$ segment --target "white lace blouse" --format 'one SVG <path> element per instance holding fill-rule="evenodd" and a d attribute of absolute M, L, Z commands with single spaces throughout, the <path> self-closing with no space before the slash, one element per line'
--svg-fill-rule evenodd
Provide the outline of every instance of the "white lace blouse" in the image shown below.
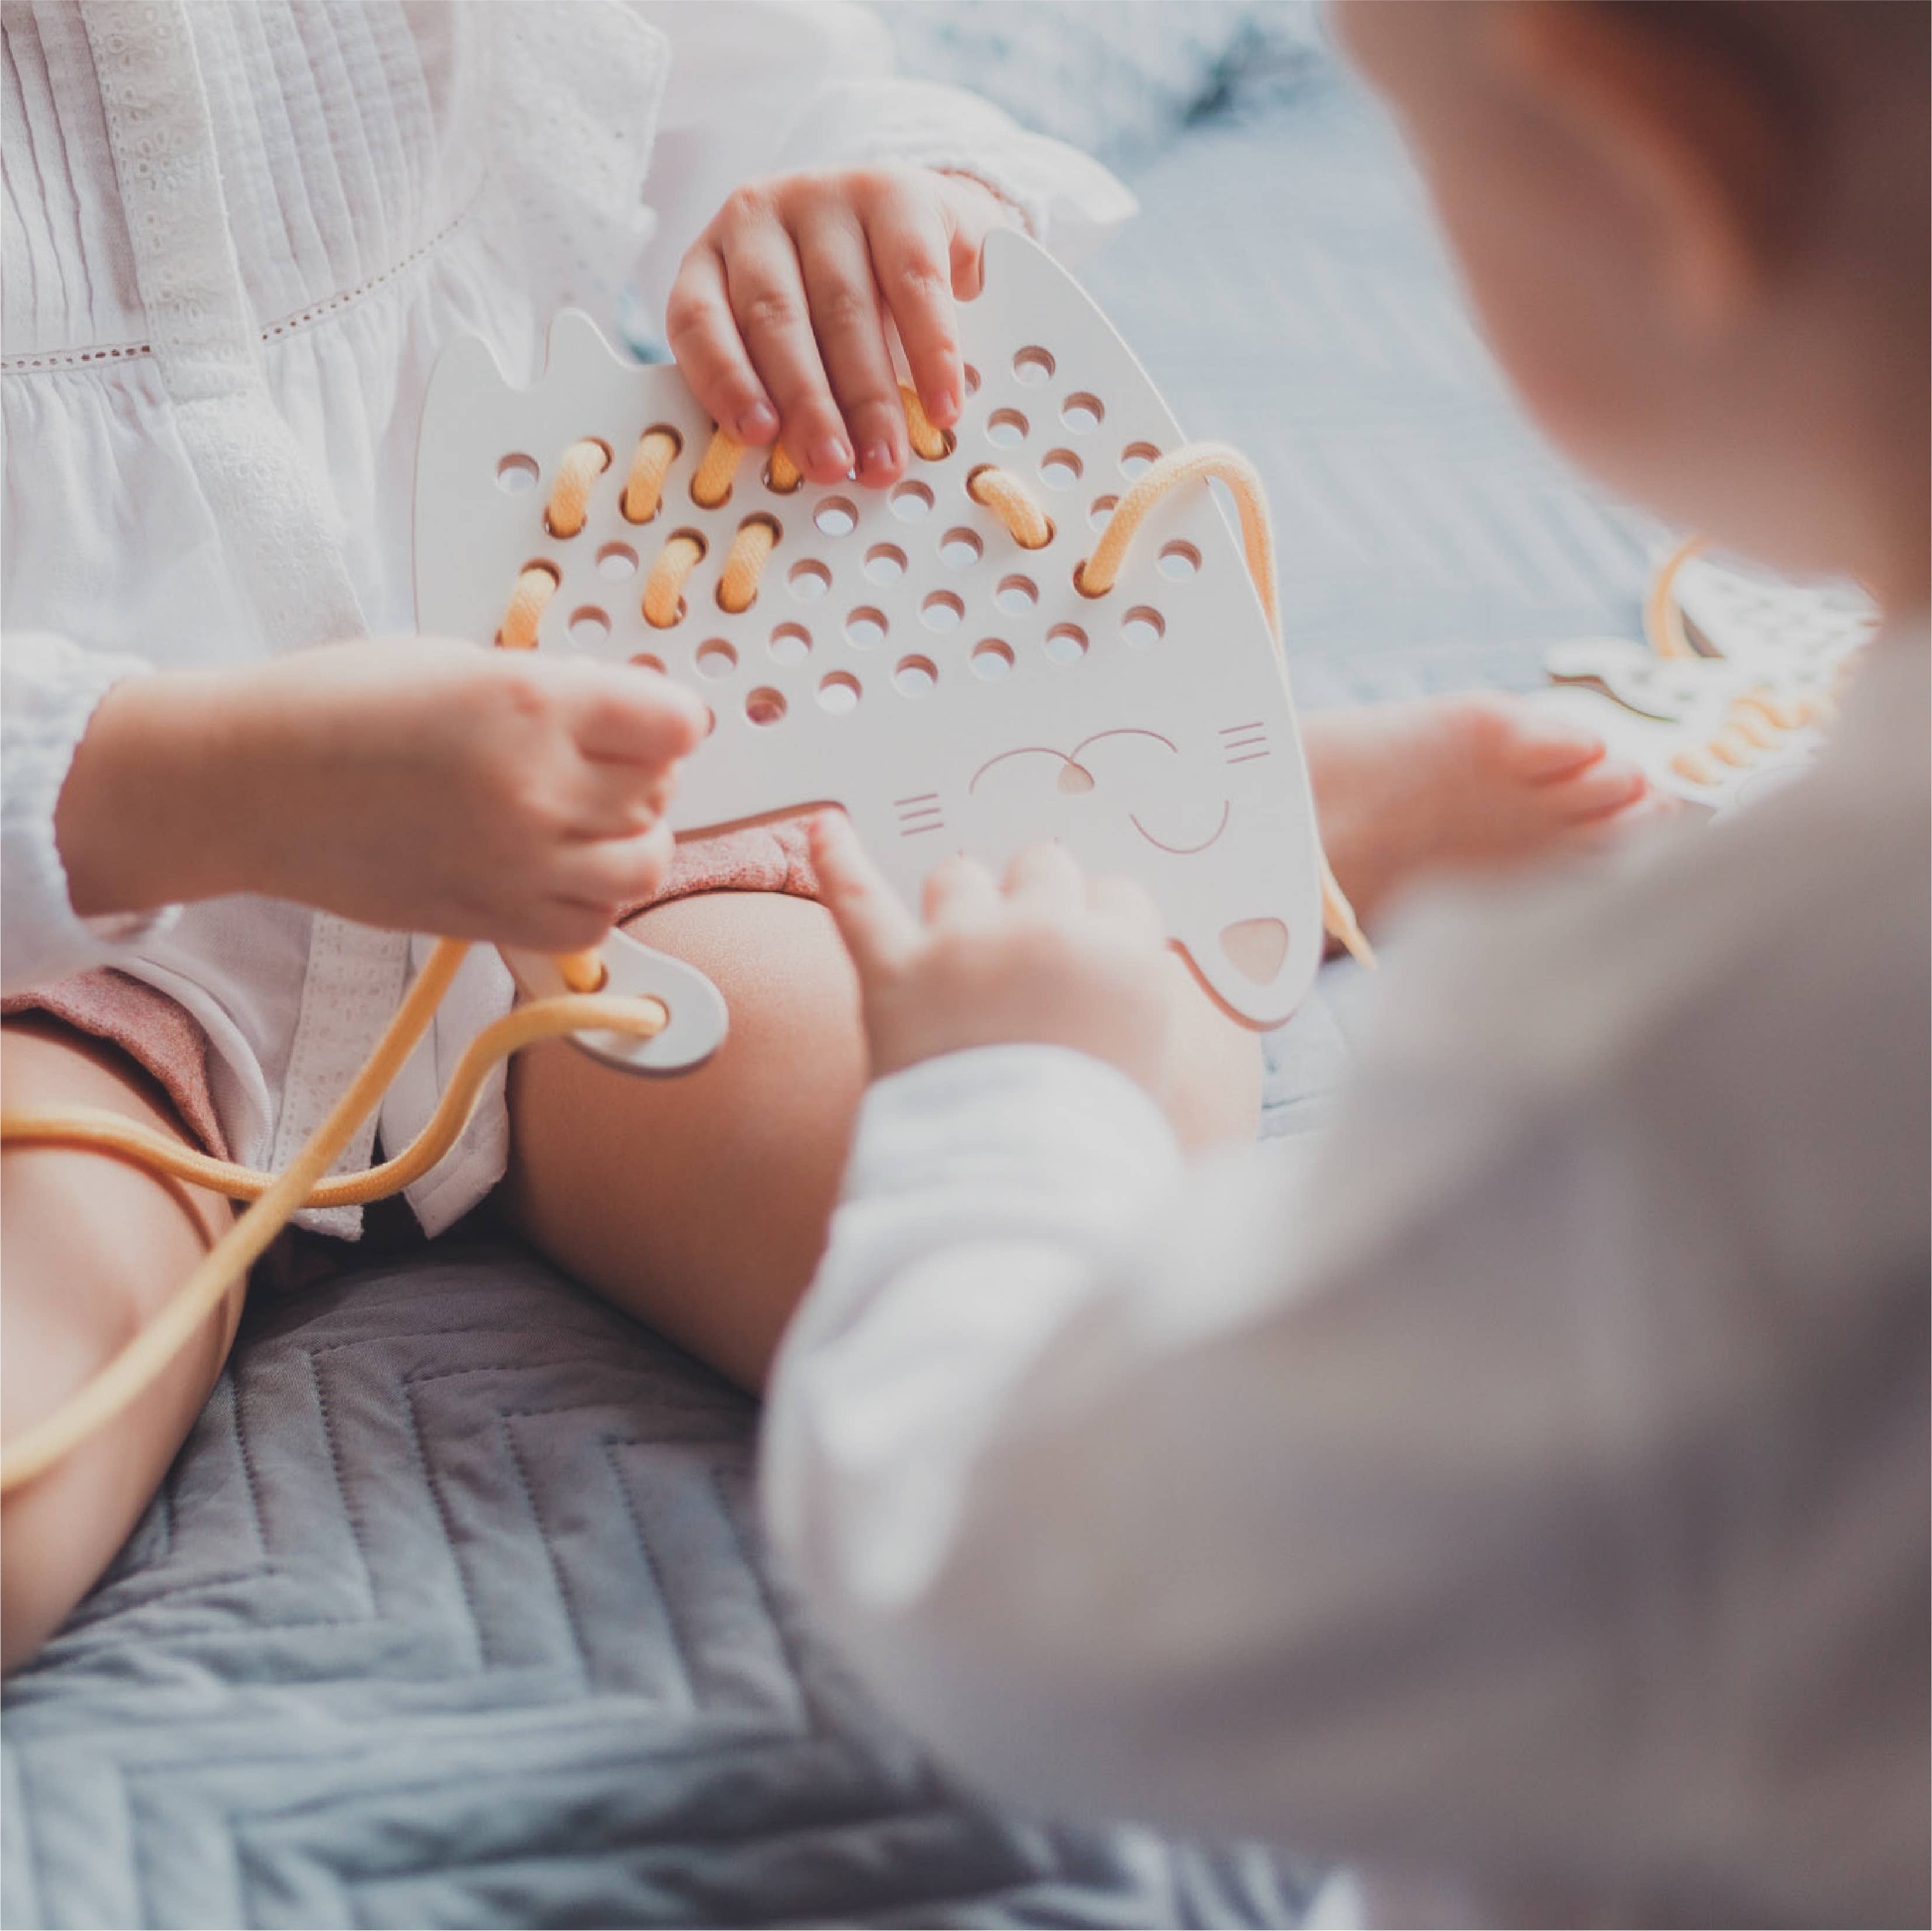
<path fill-rule="evenodd" d="M 144 922 L 82 922 L 73 913 L 53 836 L 53 805 L 95 703 L 116 679 L 158 666 L 216 666 L 325 640 L 411 628 L 410 502 L 418 407 L 436 354 L 458 333 L 481 332 L 509 369 L 530 370 L 550 315 L 572 302 L 608 319 L 627 278 L 658 304 L 683 248 L 736 181 L 786 168 L 892 157 L 975 173 L 1061 244 L 1121 219 L 1132 201 L 1101 169 L 960 93 L 890 78 L 884 37 L 868 15 L 848 5 L 530 0 L 4 0 L 4 982 L 10 991 L 109 962 L 176 997 L 208 1030 L 215 1102 L 236 1158 L 280 1166 L 314 1126 L 370 1047 L 429 943 L 252 897 L 190 905 Z M 414 1136 L 466 1040 L 510 1003 L 511 982 L 493 952 L 478 947 L 380 1115 L 386 1146 Z M 502 1172 L 508 1135 L 500 1075 L 461 1143 L 409 1196 L 431 1232 L 473 1205 Z M 356 1231 L 354 1210 L 304 1216 L 330 1232 Z M 340 1165 L 368 1163 L 374 1122 Z"/>

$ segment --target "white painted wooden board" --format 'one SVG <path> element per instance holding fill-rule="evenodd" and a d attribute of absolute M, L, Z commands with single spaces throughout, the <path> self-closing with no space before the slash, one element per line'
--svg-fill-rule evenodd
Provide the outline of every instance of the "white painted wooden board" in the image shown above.
<path fill-rule="evenodd" d="M 420 439 L 415 531 L 418 619 L 424 631 L 491 640 L 518 571 L 541 558 L 561 572 L 538 644 L 620 660 L 647 657 L 704 697 L 716 727 L 686 766 L 671 816 L 680 835 L 830 802 L 842 805 L 886 873 L 910 900 L 940 856 L 964 850 L 998 868 L 1027 842 L 1060 838 L 1090 871 L 1127 871 L 1149 888 L 1196 972 L 1232 1013 L 1258 1027 L 1286 1020 L 1309 987 L 1322 952 L 1318 850 L 1292 700 L 1232 522 L 1204 484 L 1178 489 L 1148 517 L 1113 592 L 1089 600 L 1072 580 L 1110 507 L 1147 462 L 1184 439 L 1150 382 L 1089 297 L 1043 250 L 1005 230 L 987 243 L 985 292 L 959 311 L 970 392 L 952 449 L 885 492 L 807 484 L 785 495 L 767 487 L 761 452 L 748 452 L 727 504 L 702 509 L 688 487 L 713 427 L 675 370 L 620 359 L 580 313 L 556 318 L 542 379 L 516 390 L 475 337 L 453 343 L 433 376 Z M 1025 478 L 1055 523 L 1052 541 L 1029 553 L 966 490 L 970 472 L 995 463 Z M 571 442 L 601 437 L 614 454 L 578 536 L 559 541 L 543 523 L 555 466 Z M 730 616 L 716 601 L 720 568 L 740 523 L 754 514 L 775 518 L 782 535 L 750 610 Z M 654 629 L 641 614 L 644 577 L 667 537 L 686 530 L 706 541 L 675 626 Z M 620 511 L 624 477 L 640 435 L 658 424 L 683 440 L 656 517 L 634 526 Z"/>

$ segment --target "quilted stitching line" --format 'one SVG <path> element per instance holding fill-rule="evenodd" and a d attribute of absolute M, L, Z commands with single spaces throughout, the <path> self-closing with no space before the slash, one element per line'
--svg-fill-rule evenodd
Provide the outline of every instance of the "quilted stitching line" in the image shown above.
<path fill-rule="evenodd" d="M 620 1443 L 637 1444 L 638 1438 L 604 1435 L 599 1435 L 599 1447 L 632 1530 L 636 1549 L 660 1604 L 689 1702 L 694 1710 L 701 1705 L 698 1678 L 681 1618 L 663 1570 L 651 1547 L 623 1468 L 613 1450 Z"/>
<path fill-rule="evenodd" d="M 363 1541 L 359 1514 L 350 1497 L 344 1474 L 333 1413 L 327 1391 L 321 1378 L 314 1352 L 304 1351 L 304 1357 L 314 1392 L 333 1483 L 356 1552 L 371 1616 L 380 1618 L 382 1612 L 375 1589 L 373 1572 Z"/>
<path fill-rule="evenodd" d="M 706 1464 L 703 1474 L 716 1500 L 720 1512 L 770 1624 L 778 1648 L 797 1685 L 812 1735 L 829 1734 L 828 1726 L 824 1723 L 802 1651 L 794 1641 L 788 1617 L 769 1580 L 761 1550 L 754 1548 L 747 1536 L 736 1507 L 726 1492 L 716 1463 Z"/>
<path fill-rule="evenodd" d="M 305 1338 L 298 1343 L 302 1351 L 315 1357 L 356 1348 L 389 1348 L 398 1340 L 439 1339 L 454 1337 L 476 1339 L 482 1332 L 473 1321 L 448 1327 L 398 1329 L 379 1333 L 360 1335 L 336 1341 L 310 1343 Z M 608 1329 L 602 1327 L 578 1327 L 547 1324 L 545 1332 L 548 1336 L 563 1336 L 606 1344 L 611 1339 Z"/>
<path fill-rule="evenodd" d="M 499 1415 L 500 1426 L 518 1484 L 538 1532 L 538 1539 L 558 1594 L 578 1665 L 579 1676 L 586 1691 L 592 1687 L 590 1664 L 580 1624 L 578 1608 L 548 1533 L 520 1450 L 515 1439 L 512 1417 Z"/>
<path fill-rule="evenodd" d="M 431 1498 L 457 1577 L 475 1641 L 479 1669 L 487 1669 L 491 1666 L 488 1645 L 466 1568 L 458 1551 L 454 1525 L 440 1485 L 429 1459 L 417 1409 L 415 1384 L 406 1376 L 400 1382 L 412 1444 Z"/>
<path fill-rule="evenodd" d="M 250 1513 L 256 1540 L 266 1561 L 271 1558 L 254 1458 L 242 1417 L 242 1388 L 239 1381 L 230 1378 L 230 1422 L 250 1501 Z"/>

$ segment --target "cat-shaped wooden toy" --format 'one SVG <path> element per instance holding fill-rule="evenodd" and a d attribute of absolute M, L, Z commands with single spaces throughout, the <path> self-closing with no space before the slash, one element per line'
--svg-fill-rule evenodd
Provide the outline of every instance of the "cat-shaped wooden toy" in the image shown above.
<path fill-rule="evenodd" d="M 1173 940 L 1220 1005 L 1257 1028 L 1286 1020 L 1310 985 L 1323 951 L 1322 864 L 1295 718 L 1258 568 L 1268 544 L 1264 511 L 1232 451 L 1188 460 L 1178 425 L 1120 338 L 1067 272 L 1028 239 L 1003 230 L 987 242 L 982 294 L 958 310 L 968 394 L 961 421 L 942 433 L 909 404 L 914 454 L 903 481 L 884 492 L 803 483 L 784 460 L 719 436 L 676 370 L 620 358 L 580 313 L 556 319 L 542 377 L 519 389 L 476 339 L 452 344 L 432 377 L 422 432 L 416 510 L 416 613 L 423 631 L 646 663 L 700 694 L 714 723 L 682 774 L 670 817 L 681 835 L 836 804 L 909 900 L 940 856 L 963 850 L 998 868 L 1027 842 L 1059 838 L 1090 871 L 1130 873 L 1153 892 Z M 580 1043 L 638 1070 L 675 1071 L 705 1057 L 724 1036 L 723 1003 L 698 973 L 616 934 L 602 954 L 609 990 L 661 997 L 671 1023 L 649 1042 L 590 1035 Z M 557 961 L 506 953 L 526 991 L 549 993 L 564 982 Z M 1206 483 L 1210 472 L 1235 478 L 1241 538 Z"/>

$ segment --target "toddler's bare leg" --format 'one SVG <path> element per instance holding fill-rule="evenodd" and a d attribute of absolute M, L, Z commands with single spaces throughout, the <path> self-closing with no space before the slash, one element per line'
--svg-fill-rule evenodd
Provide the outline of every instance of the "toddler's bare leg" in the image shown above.
<path fill-rule="evenodd" d="M 557 1264 L 742 1384 L 760 1387 L 779 1336 L 816 1267 L 866 1074 L 854 976 L 826 913 L 812 901 L 768 894 L 725 892 L 678 901 L 642 914 L 629 928 L 644 941 L 696 964 L 718 984 L 731 1009 L 731 1033 L 713 1062 L 684 1078 L 656 1081 L 613 1072 L 564 1042 L 518 1055 L 510 1075 L 513 1154 L 506 1196 L 521 1227 Z M 1202 998 L 1189 1062 L 1195 1073 L 1180 1114 L 1183 1137 L 1197 1147 L 1252 1135 L 1259 1105 L 1259 1044 Z"/>
<path fill-rule="evenodd" d="M 0 1277 L 0 1434 L 10 1441 L 50 1412 L 120 1349 L 194 1267 L 232 1217 L 227 1201 L 102 1155 L 68 1149 L 13 1147 L 0 1159 L 0 1210 L 5 1226 L 4 1269 Z M 226 1357 L 241 1307 L 240 1289 L 152 1387 L 106 1430 L 6 1501 L 0 1513 L 0 1666 L 10 1672 L 32 1655 L 102 1573 L 148 1504 L 202 1405 Z M 91 1105 L 112 1110 L 180 1135 L 182 1129 L 167 1102 L 130 1061 L 54 1021 L 30 1018 L 0 1028 L 0 1084 L 9 1106 Z"/>

